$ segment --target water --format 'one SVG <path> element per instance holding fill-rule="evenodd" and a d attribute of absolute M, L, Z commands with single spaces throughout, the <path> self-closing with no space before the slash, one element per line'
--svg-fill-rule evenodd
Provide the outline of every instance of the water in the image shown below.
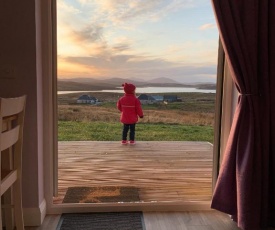
<path fill-rule="evenodd" d="M 206 89 L 201 89 L 186 87 L 148 87 L 140 88 L 140 87 L 136 89 L 136 93 L 138 94 L 145 93 L 149 94 L 150 93 L 168 93 L 187 92 L 191 92 L 210 93 L 216 93 L 216 90 Z M 123 93 L 124 93 L 122 87 L 117 89 L 111 90 L 106 90 L 88 91 L 58 91 L 58 94 L 67 94 L 74 93 L 101 92 Z"/>

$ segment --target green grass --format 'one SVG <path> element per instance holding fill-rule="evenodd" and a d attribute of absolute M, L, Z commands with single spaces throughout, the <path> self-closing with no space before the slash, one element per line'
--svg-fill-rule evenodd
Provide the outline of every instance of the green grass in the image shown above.
<path fill-rule="evenodd" d="M 151 111 L 163 111 L 163 113 L 159 113 L 147 120 L 143 119 L 136 127 L 136 141 L 207 141 L 213 143 L 214 130 L 212 126 L 196 125 L 199 124 L 212 124 L 212 117 L 207 115 L 214 114 L 215 108 L 215 94 L 197 93 L 169 93 L 169 95 L 177 95 L 183 101 L 165 104 L 161 103 L 149 105 L 142 105 L 145 114 L 149 115 Z M 62 108 L 62 114 L 58 124 L 58 137 L 60 141 L 90 140 L 95 141 L 120 141 L 122 125 L 118 122 L 118 113 L 116 107 L 116 102 L 121 95 L 110 93 L 97 93 L 95 97 L 102 99 L 102 103 L 90 110 L 91 105 L 78 105 L 74 108 Z M 73 106 L 77 97 L 74 95 L 69 94 L 60 96 L 59 104 Z M 175 119 L 169 123 L 176 122 L 170 125 L 165 118 L 170 110 Z M 185 116 L 184 122 L 178 122 L 176 118 L 180 116 Z M 115 109 L 104 112 L 104 116 L 100 111 L 101 108 Z M 192 112 L 197 120 L 192 117 Z M 202 112 L 202 116 L 196 116 Z M 151 118 L 155 120 L 153 124 Z M 156 94 L 160 96 L 165 94 Z M 210 123 L 207 119 L 211 119 Z"/>
<path fill-rule="evenodd" d="M 213 101 L 188 101 L 184 102 L 175 102 L 166 104 L 160 103 L 144 105 L 142 105 L 143 110 L 177 110 L 193 112 L 214 112 L 215 108 L 215 103 L 214 105 Z M 105 102 L 98 106 L 100 106 L 108 108 L 116 108 L 116 102 Z"/>
<path fill-rule="evenodd" d="M 209 126 L 191 126 L 175 124 L 159 124 L 141 123 L 136 124 L 136 140 L 139 141 L 205 141 L 213 143 L 213 136 L 214 134 L 213 127 Z M 61 141 L 120 141 L 121 139 L 122 124 L 118 123 L 96 122 L 85 122 L 63 121 L 58 121 L 58 140 Z"/>

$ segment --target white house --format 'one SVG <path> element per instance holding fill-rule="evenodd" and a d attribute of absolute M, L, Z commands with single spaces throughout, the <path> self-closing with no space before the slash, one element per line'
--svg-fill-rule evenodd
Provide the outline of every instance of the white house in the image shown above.
<path fill-rule="evenodd" d="M 146 94 L 142 94 L 138 96 L 139 101 L 140 99 L 141 104 L 153 104 L 157 102 L 155 98 L 149 95 Z"/>
<path fill-rule="evenodd" d="M 98 99 L 94 97 L 87 95 L 82 95 L 77 99 L 77 103 L 82 104 L 96 104 L 98 101 Z"/>

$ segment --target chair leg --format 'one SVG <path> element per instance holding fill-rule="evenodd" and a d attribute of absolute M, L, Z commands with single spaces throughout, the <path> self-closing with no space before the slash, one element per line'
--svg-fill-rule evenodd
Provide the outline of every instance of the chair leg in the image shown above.
<path fill-rule="evenodd" d="M 18 180 L 14 183 L 13 187 L 14 189 L 13 193 L 14 197 L 14 213 L 16 228 L 18 230 L 24 230 L 23 212 L 22 205 L 22 193 L 21 195 L 22 187 L 21 182 L 22 181 Z"/>
<path fill-rule="evenodd" d="M 3 229 L 2 224 L 2 209 L 1 198 L 0 201 L 0 229 L 2 230 Z"/>
<path fill-rule="evenodd" d="M 2 213 L 4 220 L 2 224 L 4 225 L 6 230 L 13 230 L 14 228 L 14 221 L 13 208 L 12 209 L 13 200 L 12 193 L 13 191 L 11 186 L 3 195 L 3 211 Z M 12 170 L 13 168 L 13 157 L 11 149 L 7 149 L 2 152 L 3 153 L 2 158 L 2 169 L 5 170 Z M 11 128 L 11 124 L 9 124 L 9 128 Z"/>
<path fill-rule="evenodd" d="M 14 219 L 13 212 L 11 204 L 13 203 L 12 200 L 12 188 L 9 188 L 3 195 L 4 206 L 8 206 L 4 208 L 4 212 L 3 213 L 5 220 L 5 224 L 4 224 L 6 228 L 4 229 L 9 230 L 13 230 L 14 228 Z"/>

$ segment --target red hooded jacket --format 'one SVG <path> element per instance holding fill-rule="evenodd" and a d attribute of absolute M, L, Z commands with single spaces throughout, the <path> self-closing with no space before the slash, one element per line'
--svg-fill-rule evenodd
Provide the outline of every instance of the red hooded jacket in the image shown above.
<path fill-rule="evenodd" d="M 134 94 L 129 94 L 125 93 L 125 95 L 118 100 L 117 105 L 118 110 L 122 111 L 121 112 L 121 114 L 120 121 L 124 124 L 133 124 L 137 122 L 138 121 L 138 117 L 142 118 L 143 117 L 143 113 L 140 101 L 139 100 Z"/>

